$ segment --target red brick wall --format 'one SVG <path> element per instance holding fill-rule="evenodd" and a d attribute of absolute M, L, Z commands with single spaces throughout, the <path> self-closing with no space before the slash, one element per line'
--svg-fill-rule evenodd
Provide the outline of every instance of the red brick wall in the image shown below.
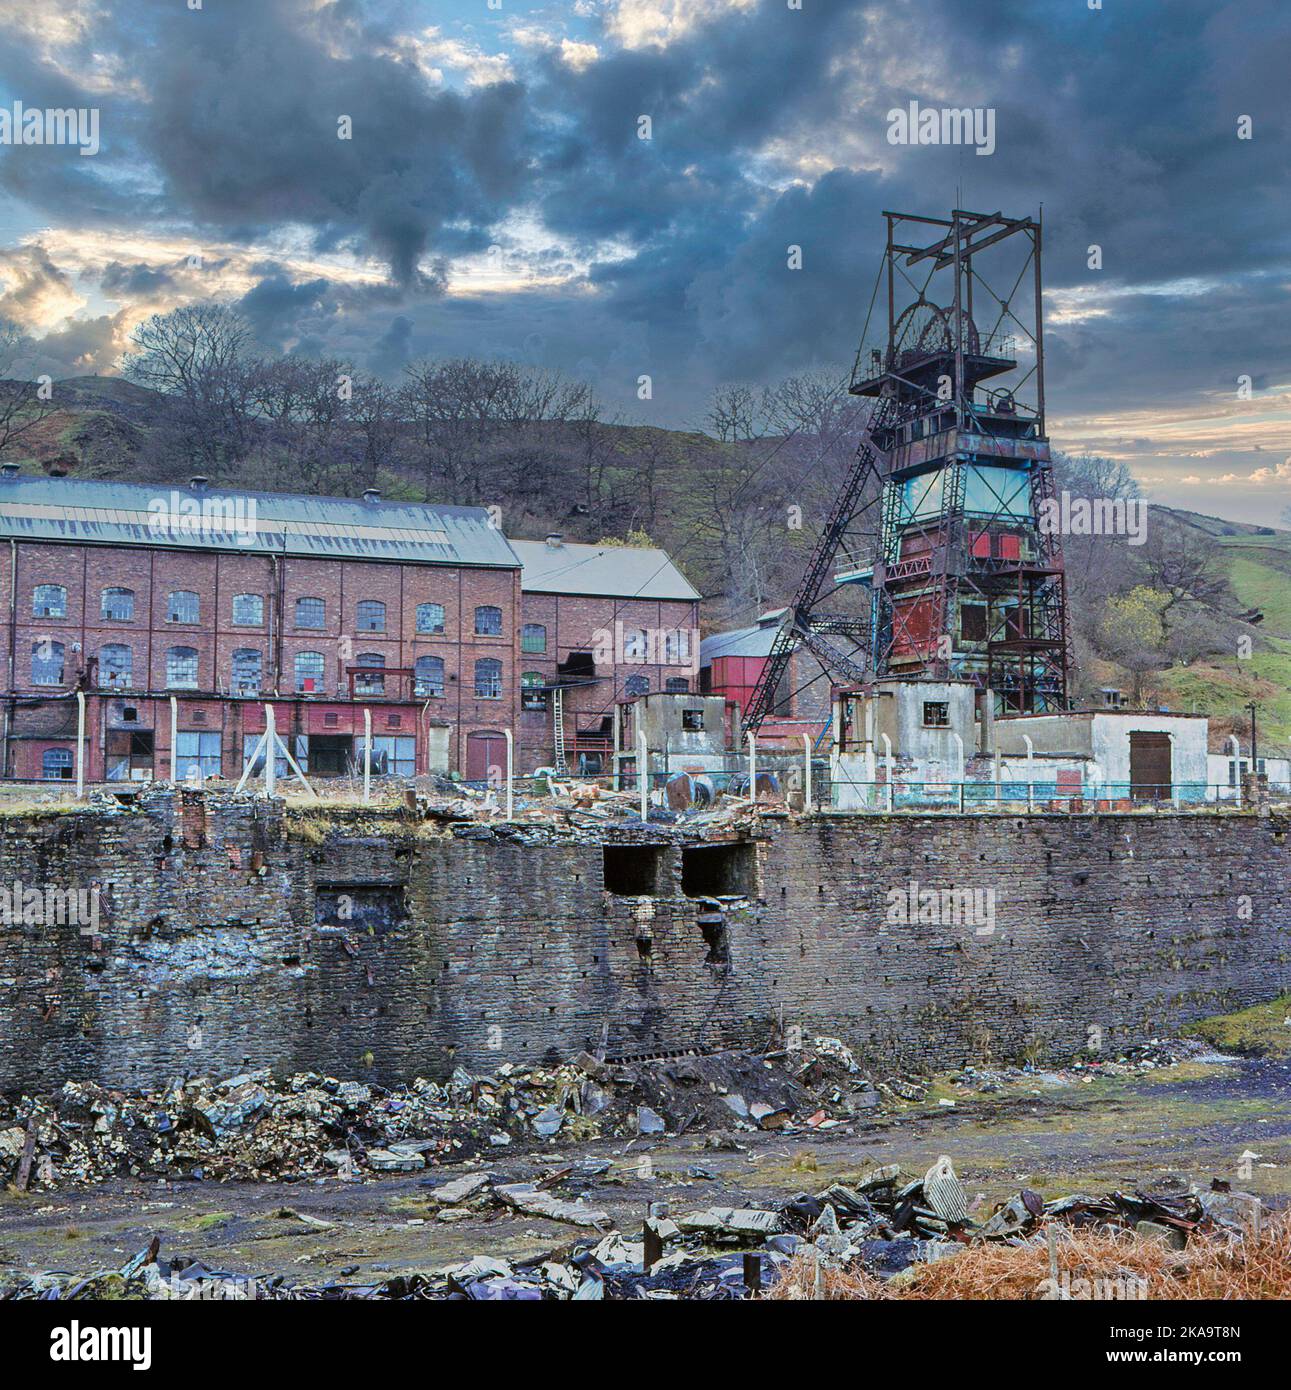
<path fill-rule="evenodd" d="M 612 658 L 596 662 L 597 683 L 567 691 L 564 700 L 567 749 L 573 754 L 575 730 L 611 714 L 615 701 L 627 698 L 626 681 L 633 674 L 649 679 L 651 692 L 663 690 L 668 677 L 687 678 L 693 691 L 698 689 L 698 602 L 627 599 L 524 593 L 521 600 L 521 624 L 541 624 L 548 630 L 545 654 L 519 653 L 517 675 L 532 671 L 554 681 L 558 664 L 576 651 L 589 651 Z M 661 640 L 657 641 L 650 662 L 626 661 L 622 641 L 616 638 L 616 623 L 623 632 L 642 629 L 655 633 L 681 628 L 691 629 L 689 661 L 677 664 L 664 664 Z M 519 711 L 520 758 L 523 771 L 551 763 L 555 757 L 552 712 Z"/>
<path fill-rule="evenodd" d="M 32 643 L 50 639 L 65 644 L 65 695 L 103 644 L 118 641 L 132 647 L 132 688 L 166 692 L 166 650 L 177 645 L 198 650 L 197 692 L 180 696 L 183 711 L 201 704 L 197 696 L 230 690 L 234 649 L 245 647 L 261 650 L 262 691 L 293 695 L 295 653 L 316 650 L 324 655 L 324 693 L 333 700 L 349 691 L 345 669 L 360 653 L 381 652 L 389 670 L 412 669 L 418 655 L 438 655 L 444 662 L 444 695 L 430 700 L 425 719 L 451 724 L 450 767 L 461 767 L 467 734 L 513 728 L 517 709 L 518 571 L 289 557 L 279 560 L 281 594 L 276 587 L 274 560 L 262 555 L 33 542 L 17 545 L 15 618 L 4 655 L 6 687 L 16 693 L 58 696 L 60 689 L 31 682 Z M 205 725 L 181 725 L 225 730 L 225 772 L 240 772 L 243 700 L 213 699 Z M 134 621 L 112 623 L 101 618 L 101 590 L 112 585 L 134 590 Z M 65 618 L 35 618 L 31 610 L 36 584 L 61 584 L 67 591 Z M 490 656 L 502 663 L 502 697 L 494 700 L 475 696 L 474 662 Z M 198 593 L 200 608 L 196 624 L 167 622 L 168 595 L 176 589 Z M 264 597 L 264 622 L 256 627 L 233 624 L 232 597 L 243 592 Z M 40 757 L 35 742 L 14 740 L 10 775 L 39 777 Z M 387 703 L 397 696 L 416 706 L 398 732 L 420 724 L 426 699 L 411 697 L 412 681 L 386 678 Z M 297 628 L 294 608 L 299 597 L 321 597 L 326 605 L 322 630 Z M 439 602 L 446 610 L 443 634 L 417 634 L 416 607 L 423 602 Z M 357 603 L 371 598 L 387 605 L 384 632 L 358 631 Z M 169 706 L 162 698 L 157 719 L 157 776 L 169 773 Z M 476 606 L 500 608 L 502 636 L 482 636 L 474 632 Z M 89 774 L 94 781 L 103 776 L 103 751 L 93 717 L 88 722 L 94 752 Z M 0 606 L 8 619 L 11 579 L 6 565 L 0 568 Z M 141 728 L 151 725 L 150 700 L 139 700 Z M 375 721 L 374 732 L 388 731 Z"/>

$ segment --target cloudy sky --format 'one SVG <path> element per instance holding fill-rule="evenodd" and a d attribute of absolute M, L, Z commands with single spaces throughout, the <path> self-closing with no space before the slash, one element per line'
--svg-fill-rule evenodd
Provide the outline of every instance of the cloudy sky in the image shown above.
<path fill-rule="evenodd" d="M 1044 216 L 1050 431 L 1058 447 L 1124 457 L 1154 499 L 1247 520 L 1275 521 L 1291 501 L 1291 42 L 1288 0 L 947 0 L 116 0 L 0 3 L 0 108 L 83 107 L 97 112 L 99 149 L 0 144 L 0 311 L 31 335 L 35 370 L 62 376 L 112 372 L 141 317 L 205 297 L 239 305 L 267 350 L 342 355 L 392 377 L 418 355 L 500 355 L 588 377 L 622 419 L 693 427 L 713 384 L 849 367 L 878 264 L 884 207 L 942 216 L 952 205 Z M 908 104 L 992 109 L 996 149 L 889 144 L 888 111 Z M 636 398 L 640 375 L 653 378 L 653 400 Z M 802 269 L 788 269 L 788 246 L 802 247 Z"/>

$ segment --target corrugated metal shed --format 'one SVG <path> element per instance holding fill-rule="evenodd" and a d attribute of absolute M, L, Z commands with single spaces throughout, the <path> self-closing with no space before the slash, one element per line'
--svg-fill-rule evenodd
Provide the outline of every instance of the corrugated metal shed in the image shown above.
<path fill-rule="evenodd" d="M 708 666 L 716 659 L 724 657 L 764 657 L 769 655 L 780 627 L 785 610 L 779 609 L 762 615 L 758 623 L 750 626 L 714 634 L 701 641 L 700 666 Z"/>
<path fill-rule="evenodd" d="M 527 592 L 664 600 L 696 600 L 701 597 L 664 551 L 656 548 L 611 547 L 562 542 L 554 546 L 542 541 L 513 540 L 510 544 L 522 563 L 521 588 Z"/>
<path fill-rule="evenodd" d="M 0 538 L 243 551 L 332 558 L 516 568 L 520 563 L 501 531 L 490 525 L 486 509 L 271 493 L 225 492 L 217 488 L 192 489 L 63 478 L 0 476 Z"/>

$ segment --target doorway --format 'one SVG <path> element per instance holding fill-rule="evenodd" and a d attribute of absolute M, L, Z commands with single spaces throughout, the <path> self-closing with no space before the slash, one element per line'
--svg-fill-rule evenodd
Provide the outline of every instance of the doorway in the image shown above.
<path fill-rule="evenodd" d="M 490 769 L 494 769 L 494 780 L 505 777 L 506 755 L 505 740 L 501 733 L 470 733 L 466 741 L 465 778 L 470 783 L 488 784 L 490 776 Z"/>
<path fill-rule="evenodd" d="M 1130 791 L 1132 799 L 1153 801 L 1170 799 L 1172 795 L 1172 750 L 1170 734 L 1161 732 L 1130 732 Z"/>

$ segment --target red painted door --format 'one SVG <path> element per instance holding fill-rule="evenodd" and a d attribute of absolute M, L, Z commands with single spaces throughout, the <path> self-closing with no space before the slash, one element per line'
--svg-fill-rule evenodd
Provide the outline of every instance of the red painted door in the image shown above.
<path fill-rule="evenodd" d="M 484 783 L 490 779 L 490 769 L 495 769 L 493 776 L 495 782 L 505 779 L 505 740 L 500 733 L 472 733 L 467 736 L 465 776 L 467 781 Z"/>

